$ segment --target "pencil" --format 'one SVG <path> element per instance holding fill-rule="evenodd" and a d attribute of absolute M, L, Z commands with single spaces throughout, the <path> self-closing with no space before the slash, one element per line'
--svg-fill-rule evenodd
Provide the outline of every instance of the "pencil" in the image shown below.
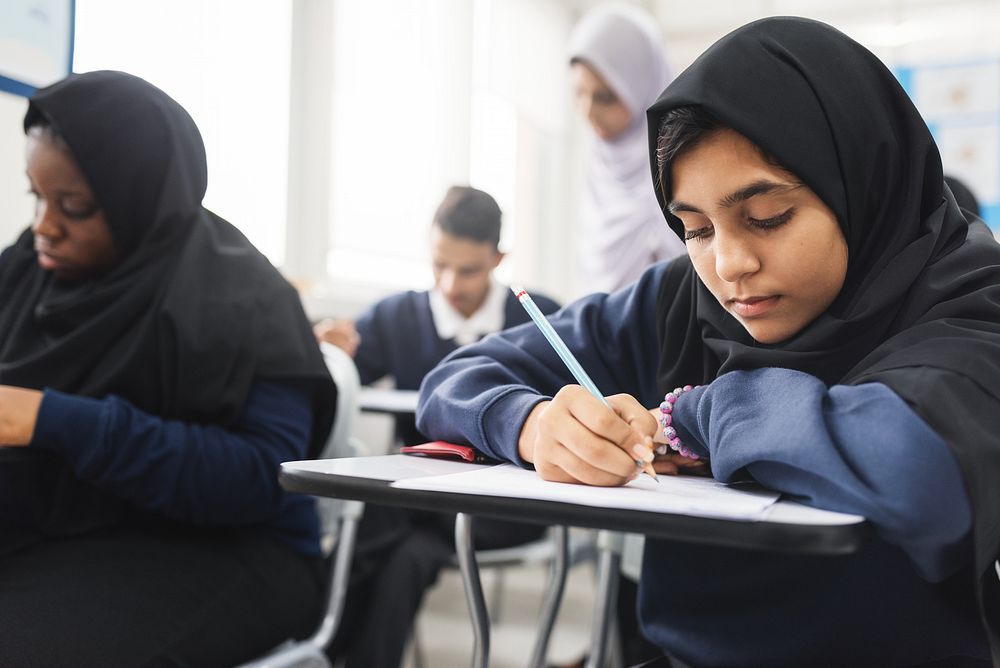
<path fill-rule="evenodd" d="M 528 293 L 522 288 L 518 286 L 511 286 L 512 291 L 525 310 L 569 370 L 578 383 L 585 388 L 595 397 L 610 408 L 610 405 L 561 338 L 535 304 Z M 645 462 L 641 459 L 635 459 L 636 468 L 645 472 L 654 479 L 658 481 L 655 471 L 650 463 Z"/>

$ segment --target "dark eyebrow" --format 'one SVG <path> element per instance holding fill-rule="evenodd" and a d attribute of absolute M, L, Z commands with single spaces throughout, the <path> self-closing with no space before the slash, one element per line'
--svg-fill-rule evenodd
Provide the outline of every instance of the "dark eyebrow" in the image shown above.
<path fill-rule="evenodd" d="M 796 183 L 783 183 L 762 179 L 745 186 L 721 198 L 717 204 L 722 208 L 729 208 L 738 204 L 744 202 L 757 195 L 789 191 L 801 186 Z M 668 204 L 668 211 L 673 214 L 683 211 L 698 213 L 703 213 L 699 208 L 684 202 L 675 200 Z"/>

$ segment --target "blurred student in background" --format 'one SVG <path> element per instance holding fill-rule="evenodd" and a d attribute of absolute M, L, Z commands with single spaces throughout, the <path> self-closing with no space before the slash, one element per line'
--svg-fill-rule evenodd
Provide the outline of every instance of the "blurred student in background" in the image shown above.
<path fill-rule="evenodd" d="M 683 254 L 684 246 L 665 224 L 650 182 L 645 111 L 671 79 L 656 20 L 639 8 L 623 5 L 600 6 L 585 15 L 575 27 L 570 38 L 570 66 L 577 107 L 590 126 L 581 211 L 581 240 L 580 276 L 585 292 L 611 292 L 631 283 L 651 264 Z"/>
<path fill-rule="evenodd" d="M 528 316 L 507 286 L 498 282 L 493 273 L 505 256 L 499 249 L 502 213 L 494 198 L 487 193 L 467 186 L 453 186 L 447 192 L 434 217 L 430 232 L 430 244 L 434 286 L 432 290 L 402 292 L 385 298 L 364 312 L 355 322 L 324 320 L 314 327 L 317 338 L 342 348 L 355 359 L 362 384 L 368 385 L 387 376 L 393 378 L 396 389 L 417 390 L 424 376 L 449 353 L 486 335 L 528 321 Z M 415 429 L 413 417 L 397 419 L 397 439 L 406 446 L 427 440 Z M 532 295 L 540 309 L 547 314 L 558 310 L 558 303 L 542 295 Z"/>
<path fill-rule="evenodd" d="M 508 287 L 496 280 L 494 270 L 505 257 L 499 249 L 502 211 L 491 195 L 471 187 L 453 186 L 447 192 L 434 217 L 429 234 L 435 287 L 429 291 L 409 291 L 386 297 L 363 314 L 355 323 L 323 321 L 313 329 L 318 339 L 339 346 L 354 357 L 363 385 L 390 376 L 398 389 L 417 390 L 424 376 L 451 352 L 488 334 L 527 322 L 529 318 Z M 394 668 L 400 664 L 413 621 L 425 593 L 454 554 L 454 514 L 425 512 L 368 504 L 361 522 L 343 620 L 329 652 L 334 659 L 345 658 L 348 668 Z M 542 536 L 545 526 L 478 518 L 473 531 L 476 549 L 493 549 L 521 544 Z M 411 417 L 397 419 L 397 437 L 406 445 L 425 441 Z M 542 312 L 556 312 L 558 305 L 546 296 L 532 295 Z"/>
<path fill-rule="evenodd" d="M 36 202 L 33 224 L 0 256 L 0 618 L 0 662 L 5 666 L 231 666 L 255 658 L 287 639 L 311 634 L 322 616 L 324 578 L 314 501 L 306 496 L 284 493 L 276 482 L 279 462 L 316 455 L 334 420 L 335 389 L 294 289 L 236 228 L 201 206 L 208 176 L 203 141 L 191 117 L 172 98 L 141 79 L 118 71 L 74 74 L 32 96 L 23 124 L 27 139 L 27 177 Z"/>

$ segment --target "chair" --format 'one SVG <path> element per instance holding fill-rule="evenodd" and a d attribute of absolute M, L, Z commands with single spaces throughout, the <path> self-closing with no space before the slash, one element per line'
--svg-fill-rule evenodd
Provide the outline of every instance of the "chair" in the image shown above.
<path fill-rule="evenodd" d="M 318 498 L 317 507 L 320 517 L 323 554 L 330 556 L 331 570 L 325 615 L 315 633 L 307 639 L 287 641 L 262 657 L 238 668 L 331 668 L 324 650 L 334 636 L 341 620 L 357 529 L 364 507 L 363 502 L 324 498 Z M 570 537 L 565 527 L 553 527 L 543 538 L 520 546 L 493 550 L 478 551 L 475 556 L 480 568 L 500 568 L 549 562 L 552 568 L 534 653 L 538 658 L 532 665 L 543 665 L 545 652 L 561 599 L 568 566 L 593 557 L 595 544 L 591 533 Z M 342 350 L 325 342 L 320 344 L 325 360 L 338 389 L 336 421 L 327 442 L 320 454 L 321 458 L 351 457 L 365 451 L 364 445 L 354 436 L 356 420 L 360 412 L 359 398 L 360 380 L 353 360 Z M 415 645 L 416 661 L 420 660 L 419 650 Z M 458 568 L 457 557 L 452 559 L 452 566 Z"/>
<path fill-rule="evenodd" d="M 316 501 L 320 519 L 322 548 L 331 565 L 326 611 L 318 628 L 311 637 L 301 640 L 289 640 L 262 657 L 239 668 L 331 668 L 324 650 L 333 637 L 341 620 L 357 526 L 363 511 L 363 502 L 321 498 Z M 321 347 L 325 361 L 338 388 L 336 417 L 332 431 L 320 455 L 321 458 L 350 457 L 365 449 L 354 435 L 356 420 L 360 410 L 358 403 L 360 380 L 352 358 L 339 348 L 323 342 Z"/>

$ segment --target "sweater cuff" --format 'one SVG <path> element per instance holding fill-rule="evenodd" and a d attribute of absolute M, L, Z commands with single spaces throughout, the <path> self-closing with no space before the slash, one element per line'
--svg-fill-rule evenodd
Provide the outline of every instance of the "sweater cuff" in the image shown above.
<path fill-rule="evenodd" d="M 711 407 L 710 398 L 706 396 L 708 385 L 703 385 L 682 394 L 675 402 L 673 408 L 673 425 L 682 443 L 702 458 L 708 458 L 710 454 L 707 442 L 707 419 L 703 425 L 700 418 L 709 416 Z"/>
<path fill-rule="evenodd" d="M 513 462 L 522 468 L 534 469 L 531 464 L 522 459 L 518 451 L 518 441 L 524 422 L 535 405 L 550 398 L 528 389 L 515 388 L 507 392 L 486 406 L 479 421 L 484 443 L 494 456 Z"/>
<path fill-rule="evenodd" d="M 30 446 L 62 454 L 72 463 L 76 463 L 88 450 L 92 455 L 98 444 L 103 444 L 106 420 L 106 402 L 96 399 L 72 395 L 45 388 L 39 410 L 35 428 Z"/>

